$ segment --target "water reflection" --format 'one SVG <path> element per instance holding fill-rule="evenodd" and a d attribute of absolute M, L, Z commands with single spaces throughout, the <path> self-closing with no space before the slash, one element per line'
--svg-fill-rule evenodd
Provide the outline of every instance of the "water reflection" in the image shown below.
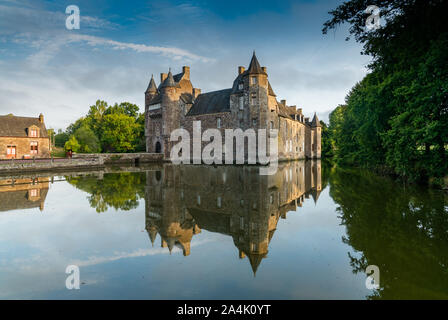
<path fill-rule="evenodd" d="M 269 243 L 273 236 L 280 218 L 285 219 L 288 211 L 295 211 L 311 195 L 316 202 L 322 189 L 320 161 L 308 162 L 301 161 L 283 164 L 274 176 L 260 176 L 258 167 L 200 166 L 181 166 L 165 165 L 162 171 L 150 171 L 146 173 L 146 229 L 153 245 L 157 235 L 161 236 L 161 246 L 171 251 L 175 245 L 181 248 L 185 257 L 190 254 L 190 244 L 193 237 L 203 229 L 232 237 L 240 259 L 247 257 L 255 274 L 262 260 L 267 256 Z"/>
<path fill-rule="evenodd" d="M 0 179 L 0 211 L 7 211 L 23 209 L 39 208 L 42 212 L 44 209 L 44 204 L 49 188 L 49 177 L 41 177 L 25 178 L 21 177 L 19 178 L 14 178 Z"/>
<path fill-rule="evenodd" d="M 341 240 L 363 254 L 359 258 L 349 255 L 351 267 L 355 273 L 364 272 L 368 265 L 377 265 L 380 269 L 380 289 L 367 297 L 373 299 L 448 299 L 448 198 L 446 193 L 436 190 L 402 186 L 389 179 L 377 176 L 369 172 L 353 170 L 333 170 L 330 176 L 330 195 L 339 206 L 337 210 L 348 234 Z"/>
<path fill-rule="evenodd" d="M 151 167 L 108 168 L 98 171 L 46 174 L 34 174 L 0 178 L 0 277 L 6 281 L 0 289 L 0 297 L 73 298 L 101 298 L 108 292 L 111 298 L 129 297 L 134 298 L 331 298 L 404 299 L 425 298 L 448 299 L 448 196 L 444 192 L 400 185 L 392 180 L 365 171 L 335 169 L 318 161 L 281 163 L 275 176 L 260 176 L 256 166 L 175 166 L 168 164 Z M 82 268 L 85 281 L 92 285 L 81 290 L 78 297 L 65 289 L 65 266 L 75 263 Z M 365 289 L 365 271 L 368 265 L 377 265 L 380 270 L 380 290 L 372 291 Z M 170 280 L 182 267 L 182 277 Z"/>

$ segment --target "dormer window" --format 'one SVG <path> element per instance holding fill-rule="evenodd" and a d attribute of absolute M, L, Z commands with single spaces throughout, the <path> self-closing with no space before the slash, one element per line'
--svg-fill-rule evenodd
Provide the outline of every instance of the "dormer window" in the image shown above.
<path fill-rule="evenodd" d="M 29 136 L 32 137 L 38 137 L 38 130 L 39 129 L 31 128 L 29 130 Z"/>
<path fill-rule="evenodd" d="M 241 81 L 238 86 L 238 87 L 239 90 L 243 90 L 244 85 L 243 84 Z"/>

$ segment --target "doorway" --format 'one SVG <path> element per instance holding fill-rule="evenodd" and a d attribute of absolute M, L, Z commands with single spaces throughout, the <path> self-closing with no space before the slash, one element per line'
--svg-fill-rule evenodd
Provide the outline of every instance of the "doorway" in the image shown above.
<path fill-rule="evenodd" d="M 157 142 L 155 148 L 155 152 L 157 153 L 161 153 L 161 148 L 162 150 L 161 143 L 159 142 Z"/>

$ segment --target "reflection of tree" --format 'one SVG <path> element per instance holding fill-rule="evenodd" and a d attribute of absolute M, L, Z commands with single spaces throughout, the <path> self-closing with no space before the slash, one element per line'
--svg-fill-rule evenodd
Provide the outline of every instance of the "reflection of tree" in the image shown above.
<path fill-rule="evenodd" d="M 113 173 L 105 174 L 102 180 L 94 176 L 74 177 L 66 177 L 67 181 L 78 189 L 88 192 L 90 195 L 88 198 L 91 207 L 95 208 L 98 213 L 107 211 L 111 207 L 123 210 L 130 210 L 138 206 L 140 198 L 144 198 L 144 190 L 146 181 L 144 173 L 139 173 L 124 172 L 120 173 Z"/>
<path fill-rule="evenodd" d="M 415 187 L 404 187 L 388 179 L 365 172 L 346 171 L 338 169 L 333 171 L 330 177 L 330 196 L 340 205 L 338 209 L 342 223 L 346 226 L 347 234 L 343 241 L 362 253 L 362 258 L 349 256 L 353 272 L 364 272 L 368 265 L 377 265 L 380 270 L 380 289 L 370 299 L 393 299 L 448 298 L 448 211 L 446 207 L 446 195 L 439 191 L 422 189 Z"/>

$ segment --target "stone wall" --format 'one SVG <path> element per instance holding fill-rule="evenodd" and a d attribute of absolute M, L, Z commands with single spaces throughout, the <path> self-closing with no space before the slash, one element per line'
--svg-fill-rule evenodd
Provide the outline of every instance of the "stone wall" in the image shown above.
<path fill-rule="evenodd" d="M 30 152 L 31 151 L 30 142 L 38 142 L 38 154 L 34 156 L 37 158 L 50 158 L 50 143 L 49 138 L 39 138 L 17 137 L 0 137 L 0 159 L 7 159 L 7 146 L 11 145 L 16 147 L 16 159 L 23 159 L 24 155 L 32 156 Z"/>
<path fill-rule="evenodd" d="M 0 161 L 0 173 L 21 172 L 52 170 L 56 170 L 72 168 L 95 168 L 110 164 L 134 164 L 158 162 L 163 161 L 163 154 L 136 153 L 130 154 L 76 154 L 71 158 L 38 159 L 32 160 L 4 160 Z"/>

